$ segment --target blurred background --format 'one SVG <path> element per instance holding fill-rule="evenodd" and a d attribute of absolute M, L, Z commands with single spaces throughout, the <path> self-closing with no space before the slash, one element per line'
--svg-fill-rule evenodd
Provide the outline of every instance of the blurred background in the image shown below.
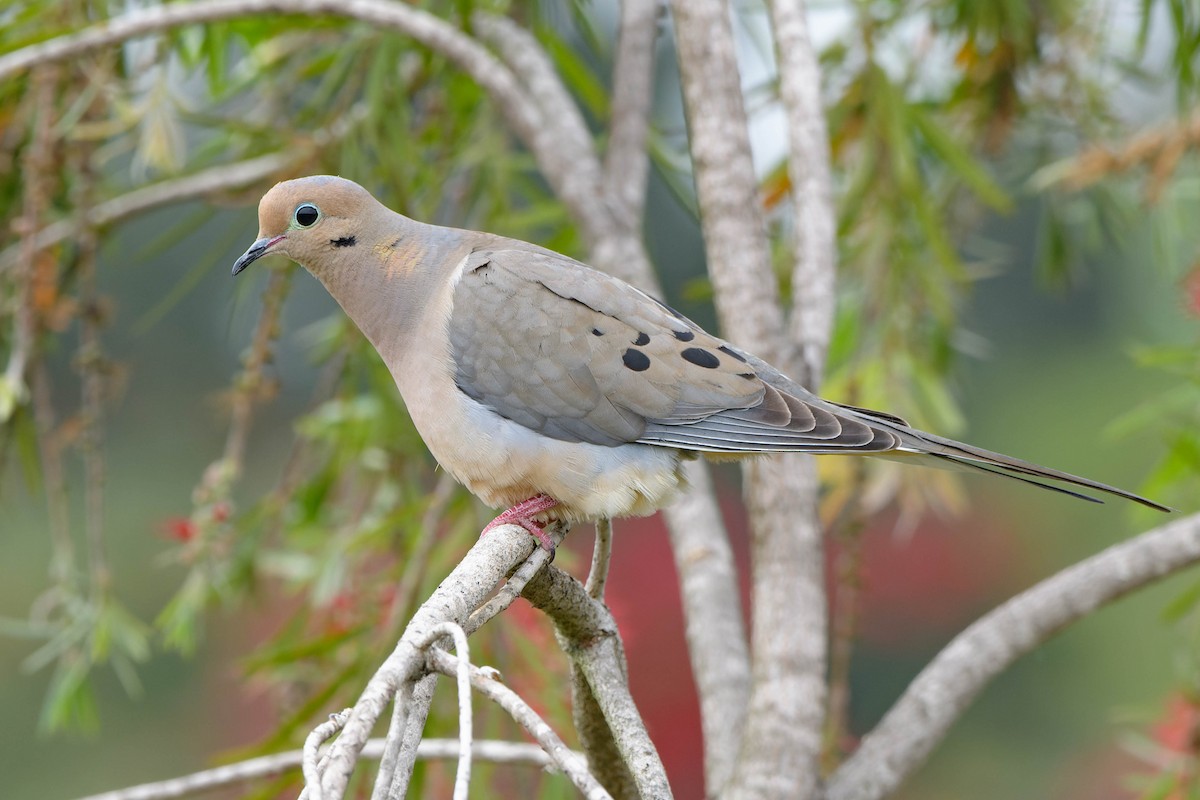
<path fill-rule="evenodd" d="M 101 231 L 91 289 L 66 277 L 83 262 L 74 250 L 54 261 L 64 298 L 88 292 L 104 354 L 102 527 L 112 592 L 90 606 L 46 576 L 54 555 L 40 435 L 62 443 L 69 531 L 84 564 L 87 463 L 79 437 L 86 313 L 73 304 L 47 325 L 42 361 L 55 426 L 40 431 L 28 407 L 6 425 L 0 486 L 0 699 L 7 733 L 0 757 L 6 797 L 55 799 L 174 776 L 243 754 L 281 750 L 346 700 L 388 650 L 388 633 L 469 546 L 488 510 L 442 486 L 374 357 L 313 278 L 266 261 L 233 281 L 228 267 L 253 239 L 263 181 L 217 200 L 163 206 Z M 924 428 L 1138 491 L 1187 511 L 1195 509 L 1198 171 L 1185 151 L 1163 175 L 1138 163 L 1097 169 L 1074 157 L 1098 140 L 1118 148 L 1139 132 L 1190 121 L 1195 94 L 1190 70 L 1200 11 L 1192 2 L 813 3 L 809 12 L 825 69 L 841 219 L 843 300 L 826 395 L 903 414 Z M 74 125 L 95 164 L 94 192 L 187 172 L 232 152 L 248 156 L 317 142 L 292 173 L 333 171 L 361 181 L 415 218 L 515 235 L 582 256 L 578 235 L 471 82 L 405 38 L 338 21 L 255 20 L 188 30 L 107 55 L 108 77 L 125 93 L 96 113 L 55 80 L 61 129 Z M 1192 769 L 1200 731 L 1194 572 L 1133 595 L 1066 631 L 994 681 L 899 796 L 907 798 L 1178 798 L 1199 796 Z M 847 725 L 833 749 L 851 749 L 934 654 L 980 613 L 1050 574 L 1162 520 L 1151 512 L 1115 501 L 1095 506 L 999 479 L 886 468 L 855 479 L 845 462 L 825 458 L 822 472 L 834 486 L 856 479 L 867 497 L 853 528 L 831 533 L 829 572 L 835 605 L 854 603 Z M 683 637 L 677 585 L 665 531 L 658 518 L 618 522 L 609 602 L 626 638 L 633 689 L 680 797 L 702 796 L 699 721 Z M 715 325 L 689 175 L 674 53 L 665 21 L 658 51 L 647 240 L 671 303 L 706 326 Z M 529 25 L 546 45 L 597 128 L 602 124 L 616 17 L 613 3 L 552 0 L 535 4 L 480 3 Z M 483 659 L 565 730 L 567 674 L 546 622 L 521 603 L 481 635 Z M 777 240 L 787 238 L 778 193 L 784 147 L 763 5 L 735 3 L 756 155 Z M 877 70 L 909 116 L 894 136 L 911 139 L 932 221 L 926 229 L 897 209 L 915 201 L 888 175 L 900 144 L 885 141 Z M 33 81 L 25 75 L 2 87 L 6 201 L 18 213 Z M 20 3 L 1 13 L 3 51 L 81 24 L 92 5 Z M 476 780 L 476 796 L 571 796 L 565 782 L 492 767 Z M 747 545 L 737 470 L 715 470 L 746 584 Z M 265 298 L 281 304 L 268 359 L 246 383 Z M 225 474 L 231 410 L 254 401 L 238 470 Z M 591 533 L 577 529 L 558 560 L 579 576 L 586 569 Z M 431 732 L 453 734 L 453 690 L 440 687 Z M 423 797 L 448 795 L 452 766 L 423 769 Z M 409 554 L 431 535 L 422 572 L 397 589 Z M 341 140 L 323 145 L 315 131 L 356 118 Z M 498 715 L 482 712 L 489 735 L 517 735 Z M 439 534 L 418 525 L 440 495 Z M 463 3 L 426 3 L 433 13 L 456 19 Z M 941 235 L 953 253 L 930 259 Z M 50 202 L 70 205 L 66 181 Z M 831 491 L 829 517 L 847 501 Z M 99 623 L 109 642 L 81 631 Z"/>

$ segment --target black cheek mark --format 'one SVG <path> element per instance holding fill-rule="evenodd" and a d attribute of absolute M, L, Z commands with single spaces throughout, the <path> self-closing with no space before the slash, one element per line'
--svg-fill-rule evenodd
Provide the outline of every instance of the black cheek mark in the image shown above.
<path fill-rule="evenodd" d="M 629 347 L 623 352 L 622 360 L 625 366 L 630 369 L 637 372 L 644 371 L 650 367 L 650 359 L 642 352 Z"/>
<path fill-rule="evenodd" d="M 356 242 L 356 237 L 352 235 L 352 236 L 330 240 L 330 244 L 338 248 L 355 246 Z"/>
<path fill-rule="evenodd" d="M 722 344 L 718 349 L 723 352 L 739 361 L 745 363 L 747 359 L 730 348 Z"/>
<path fill-rule="evenodd" d="M 634 345 L 639 346 L 644 346 L 650 342 L 650 337 L 645 333 L 639 332 L 637 337 L 634 342 Z"/>
<path fill-rule="evenodd" d="M 694 332 L 687 330 L 682 331 L 673 331 L 674 336 L 680 341 L 689 342 L 695 338 Z"/>
<path fill-rule="evenodd" d="M 593 335 L 598 336 L 603 336 L 605 332 L 597 328 L 593 328 L 591 332 L 592 332 Z"/>
<path fill-rule="evenodd" d="M 720 362 L 718 357 L 712 353 L 701 348 L 692 347 L 682 351 L 681 355 L 684 359 L 697 366 L 708 369 L 713 369 L 719 366 Z"/>

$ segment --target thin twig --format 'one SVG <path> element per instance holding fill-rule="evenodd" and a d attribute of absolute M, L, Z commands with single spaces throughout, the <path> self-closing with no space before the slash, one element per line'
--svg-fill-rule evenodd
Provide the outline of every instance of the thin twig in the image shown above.
<path fill-rule="evenodd" d="M 1200 562 L 1200 514 L 1194 514 L 1124 541 L 1069 567 L 1000 605 L 960 633 L 925 667 L 875 729 L 864 738 L 860 747 L 829 779 L 827 797 L 831 800 L 876 800 L 890 795 L 923 761 L 980 692 L 1005 668 L 1070 624 L 1091 615 L 1097 609 L 1137 589 Z"/>
<path fill-rule="evenodd" d="M 55 66 L 38 70 L 33 79 L 32 101 L 35 109 L 30 146 L 23 161 L 24 207 L 20 224 L 21 240 L 16 249 L 19 259 L 14 273 L 16 306 L 13 316 L 15 325 L 12 348 L 3 378 L 14 403 L 18 402 L 27 370 L 31 372 L 31 398 L 48 510 L 48 526 L 52 547 L 49 571 L 55 592 L 65 592 L 72 584 L 76 565 L 74 545 L 70 533 L 70 517 L 62 457 L 62 445 L 57 434 L 50 375 L 43 360 L 36 361 L 31 371 L 29 366 L 36 340 L 37 322 L 32 294 L 37 254 L 35 231 L 48 202 L 47 176 L 52 166 L 54 100 L 59 71 Z"/>
<path fill-rule="evenodd" d="M 472 613 L 464 626 L 464 630 L 470 635 L 507 608 L 521 595 L 528 581 L 553 559 L 553 554 L 539 546 L 507 581 L 497 594 L 484 605 Z M 558 546 L 567 532 L 565 526 L 557 525 L 548 530 L 555 545 Z"/>
<path fill-rule="evenodd" d="M 37 257 L 36 235 L 38 224 L 48 205 L 51 189 L 48 176 L 53 167 L 55 94 L 59 80 L 59 71 L 53 66 L 38 71 L 33 77 L 31 96 L 33 119 L 29 145 L 21 164 L 24 186 L 22 215 L 15 226 L 20 236 L 17 267 L 14 277 L 16 305 L 13 310 L 14 328 L 11 352 L 4 373 L 4 380 L 14 408 L 21 401 L 24 376 L 35 346 L 37 323 L 32 293 Z M 5 413 L 0 419 L 5 419 L 12 409 L 3 409 Z"/>
<path fill-rule="evenodd" d="M 238 762 L 167 780 L 143 784 L 84 797 L 79 800 L 171 800 L 275 776 L 302 767 L 303 750 L 293 750 Z M 545 769 L 555 767 L 549 756 L 540 746 L 534 744 L 493 740 L 477 740 L 472 743 L 473 760 L 481 762 L 532 766 Z M 456 739 L 425 739 L 420 746 L 417 757 L 422 760 L 450 760 L 458 757 L 459 743 Z M 363 760 L 376 760 L 383 755 L 386 742 L 382 737 L 367 742 L 361 753 Z"/>
<path fill-rule="evenodd" d="M 405 682 L 399 689 L 393 702 L 395 712 L 388 732 L 388 751 L 384 756 L 392 762 L 391 770 L 385 771 L 381 768 L 373 795 L 381 791 L 380 797 L 389 800 L 401 800 L 406 797 L 436 686 L 437 675 L 429 674 L 414 682 Z"/>
<path fill-rule="evenodd" d="M 32 246 L 39 251 L 70 239 L 78 227 L 80 215 L 88 227 L 98 228 L 126 219 L 148 210 L 170 204 L 207 196 L 254 184 L 270 176 L 284 172 L 288 166 L 297 163 L 310 154 L 302 147 L 298 153 L 272 154 L 199 171 L 194 174 L 141 187 L 96 204 L 70 219 L 54 222 L 36 231 Z M 11 265 L 17 257 L 16 247 L 0 251 L 0 271 Z"/>
<path fill-rule="evenodd" d="M 454 800 L 467 800 L 471 769 L 471 744 L 473 737 L 469 648 L 465 631 L 459 626 L 451 622 L 444 622 L 432 628 L 427 634 L 424 641 L 418 643 L 418 647 L 431 650 L 441 638 L 448 636 L 453 639 L 458 665 L 456 673 L 459 708 L 459 736 L 460 748 L 453 795 Z"/>
<path fill-rule="evenodd" d="M 473 78 L 490 96 L 513 130 L 531 152 L 545 177 L 580 225 L 586 238 L 594 242 L 604 240 L 612 223 L 597 182 L 584 178 L 578 163 L 569 158 L 555 137 L 558 128 L 547 124 L 542 112 L 513 72 L 472 37 L 430 13 L 414 7 L 385 0 L 210 0 L 141 8 L 73 33 L 24 47 L 0 57 L 0 80 L 39 64 L 66 60 L 92 50 L 113 45 L 135 37 L 176 27 L 271 13 L 352 18 L 379 27 L 405 33 L 433 51 L 440 53 Z M 555 114 L 576 113 L 570 108 L 556 109 Z"/>
<path fill-rule="evenodd" d="M 499 705 L 538 743 L 556 765 L 572 782 L 588 800 L 611 800 L 610 796 L 588 771 L 587 763 L 581 755 L 569 749 L 549 725 L 517 694 L 499 680 L 496 671 L 470 666 L 470 681 L 473 688 Z M 428 659 L 430 666 L 445 675 L 456 675 L 460 667 L 458 658 L 440 649 L 431 650 Z"/>
<path fill-rule="evenodd" d="M 56 425 L 49 371 L 43 360 L 39 360 L 32 366 L 32 401 L 42 474 L 47 502 L 48 526 L 52 547 L 50 574 L 55 591 L 62 591 L 73 585 L 76 564 L 74 544 L 70 536 L 68 499 L 62 457 L 62 447 L 55 429 Z"/>
<path fill-rule="evenodd" d="M 84 467 L 85 512 L 84 523 L 92 599 L 98 599 L 108 592 L 111 579 L 104 542 L 104 497 L 105 467 L 103 451 L 103 408 L 106 365 L 99 334 L 101 319 L 100 299 L 96 287 L 96 268 L 98 244 L 95 230 L 83 223 L 91 204 L 91 196 L 94 180 L 90 164 L 90 147 L 76 147 L 76 170 L 80 176 L 74 192 L 73 205 L 80 210 L 75 237 L 79 249 L 78 256 L 79 287 L 82 311 L 80 318 L 80 340 L 77 363 L 81 376 L 81 423 L 80 446 Z"/>
<path fill-rule="evenodd" d="M 418 608 L 395 649 L 370 679 L 356 703 L 345 728 L 330 748 L 328 765 L 321 776 L 326 797 L 333 800 L 342 796 L 357 762 L 358 754 L 398 688 L 422 672 L 426 654 L 413 645 L 425 632 L 442 621 L 451 620 L 463 626 L 472 612 L 492 594 L 503 577 L 522 563 L 536 548 L 532 538 L 520 526 L 501 526 L 482 537 L 424 603 Z"/>
<path fill-rule="evenodd" d="M 330 715 L 328 720 L 315 728 L 306 738 L 303 748 L 302 770 L 306 785 L 300 796 L 301 800 L 323 800 L 323 793 L 320 783 L 321 745 L 343 728 L 348 718 L 350 709 Z"/>
<path fill-rule="evenodd" d="M 224 452 L 224 460 L 231 479 L 241 472 L 254 405 L 260 399 L 265 381 L 265 371 L 272 358 L 272 346 L 279 334 L 283 304 L 287 296 L 293 269 L 285 268 L 272 271 L 263 293 L 262 310 L 248 350 L 243 359 L 243 369 L 237 380 L 231 403 L 231 419 Z"/>
<path fill-rule="evenodd" d="M 592 597 L 598 600 L 602 600 L 604 595 L 611 562 L 612 551 L 613 524 L 611 518 L 603 518 L 596 521 L 595 526 L 595 541 L 590 571 L 585 586 L 587 593 Z"/>
<path fill-rule="evenodd" d="M 646 798 L 670 798 L 672 794 L 662 763 L 629 691 L 627 667 L 618 629 L 610 613 L 603 603 L 589 596 L 581 583 L 566 573 L 552 566 L 541 571 L 526 587 L 524 596 L 552 619 L 560 645 L 570 660 L 583 673 L 611 733 L 621 758 L 634 778 L 640 796 Z"/>

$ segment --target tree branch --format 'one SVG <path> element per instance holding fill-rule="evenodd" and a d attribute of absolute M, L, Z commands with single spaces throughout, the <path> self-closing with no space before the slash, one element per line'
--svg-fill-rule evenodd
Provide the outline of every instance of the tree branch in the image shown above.
<path fill-rule="evenodd" d="M 603 518 L 595 522 L 595 541 L 591 565 L 585 587 L 589 596 L 602 602 L 607 582 L 611 560 L 612 550 L 612 535 L 613 531 L 612 520 L 607 518 Z"/>
<path fill-rule="evenodd" d="M 536 607 L 544 611 L 554 622 L 560 645 L 569 658 L 582 672 L 612 734 L 621 758 L 633 776 L 641 797 L 666 799 L 672 796 L 662 764 L 629 692 L 626 663 L 617 627 L 606 607 L 588 595 L 581 583 L 553 566 L 543 570 L 527 585 L 523 595 Z"/>
<path fill-rule="evenodd" d="M 605 240 L 611 233 L 611 217 L 605 205 L 599 181 L 599 166 L 594 153 L 587 152 L 596 169 L 571 159 L 555 136 L 559 133 L 511 70 L 469 35 L 426 11 L 386 0 L 211 0 L 141 8 L 80 31 L 22 48 L 0 57 L 0 80 L 41 63 L 66 60 L 86 52 L 170 28 L 269 13 L 345 17 L 403 33 L 453 62 L 487 91 L 499 111 L 533 155 L 543 175 L 580 224 L 586 238 L 594 244 Z M 554 109 L 554 116 L 578 114 L 573 105 Z"/>
<path fill-rule="evenodd" d="M 130 217 L 153 208 L 254 184 L 268 177 L 282 172 L 308 155 L 307 151 L 302 154 L 272 154 L 202 170 L 190 175 L 141 187 L 95 205 L 86 211 L 85 224 L 91 227 L 101 227 Z M 38 230 L 32 244 L 36 250 L 41 250 L 71 239 L 78 227 L 78 221 L 70 219 L 55 222 Z M 11 247 L 0 252 L 0 271 L 10 266 L 16 257 L 16 251 Z"/>
<path fill-rule="evenodd" d="M 684 466 L 692 492 L 665 510 L 680 587 L 685 614 L 685 632 L 700 706 L 704 751 L 705 784 L 713 796 L 718 788 L 726 785 L 733 773 L 750 696 L 750 663 L 735 562 L 728 537 L 724 535 L 721 514 L 707 466 L 699 459 Z"/>
<path fill-rule="evenodd" d="M 631 234 L 639 237 L 644 211 L 648 170 L 647 137 L 653 95 L 655 45 L 658 33 L 658 16 L 662 7 L 661 0 L 622 0 L 612 79 L 611 113 L 608 144 L 603 168 L 606 193 L 620 222 Z"/>
<path fill-rule="evenodd" d="M 925 759 L 983 688 L 1014 661 L 1070 624 L 1091 614 L 1105 604 L 1200 561 L 1200 515 L 1192 515 L 1127 540 L 1072 566 L 1003 603 L 962 632 L 926 666 L 876 728 L 865 737 L 858 751 L 837 770 L 828 784 L 828 800 L 873 800 L 890 795 Z"/>
<path fill-rule="evenodd" d="M 708 792 L 738 798 L 771 797 L 809 798 L 816 795 L 821 732 L 824 718 L 826 613 L 821 533 L 815 517 L 817 480 L 811 460 L 774 457 L 753 460 L 745 469 L 752 534 L 753 581 L 751 650 L 754 654 L 750 703 L 734 776 L 728 786 L 708 786 Z M 772 270 L 757 189 L 727 0 L 672 0 L 691 151 L 707 255 L 724 335 L 786 371 L 795 371 L 794 347 L 786 340 L 777 284 Z"/>
<path fill-rule="evenodd" d="M 440 622 L 451 621 L 463 626 L 471 613 L 491 595 L 502 578 L 538 549 L 530 536 L 520 526 L 500 526 L 478 541 L 449 575 L 415 613 L 395 649 L 371 678 L 356 704 L 341 734 L 330 748 L 327 767 L 322 774 L 322 788 L 326 798 L 340 798 L 344 792 L 360 751 L 377 721 L 395 694 L 397 687 L 419 675 L 424 667 L 425 654 L 416 644 Z M 553 530 L 561 537 L 563 527 L 555 526 Z"/>
<path fill-rule="evenodd" d="M 789 152 L 788 164 L 795 243 L 793 258 L 791 332 L 800 349 L 797 381 L 816 392 L 821 381 L 835 313 L 836 218 L 830 172 L 829 142 L 822 99 L 820 66 L 809 37 L 804 0 L 771 0 L 770 5 L 778 65 L 781 101 L 787 117 Z"/>
<path fill-rule="evenodd" d="M 587 764 L 581 755 L 569 749 L 548 724 L 518 695 L 498 679 L 498 674 L 495 670 L 468 665 L 471 686 L 482 694 L 498 704 L 537 741 L 552 763 L 560 769 L 589 800 L 611 800 L 610 796 L 588 771 Z M 460 659 L 438 648 L 433 648 L 427 658 L 430 667 L 445 675 L 455 675 L 460 668 Z"/>
<path fill-rule="evenodd" d="M 169 800 L 212 791 L 264 778 L 272 777 L 300 768 L 303 757 L 303 750 L 295 750 L 251 759 L 202 771 L 172 779 L 139 785 L 88 796 L 79 800 Z M 502 764 L 524 764 L 544 769 L 553 767 L 554 763 L 540 745 L 492 740 L 477 740 L 472 743 L 472 757 L 475 761 Z M 456 739 L 426 739 L 421 742 L 418 754 L 420 760 L 447 760 L 457 758 L 460 744 Z M 377 738 L 368 741 L 360 753 L 362 760 L 376 760 L 382 756 L 385 748 L 385 739 Z"/>
<path fill-rule="evenodd" d="M 449 636 L 453 641 L 457 658 L 457 667 L 452 674 L 456 678 L 459 708 L 459 755 L 453 794 L 454 800 L 467 800 L 471 770 L 471 744 L 473 740 L 473 721 L 471 705 L 471 668 L 467 635 L 461 627 L 451 622 L 443 622 L 427 633 L 424 641 L 418 645 L 426 649 L 433 649 L 439 639 Z"/>

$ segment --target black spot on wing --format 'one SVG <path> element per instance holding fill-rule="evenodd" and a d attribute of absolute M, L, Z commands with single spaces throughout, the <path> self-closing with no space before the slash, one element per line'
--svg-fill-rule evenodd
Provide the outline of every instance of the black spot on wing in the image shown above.
<path fill-rule="evenodd" d="M 631 370 L 640 372 L 649 368 L 650 364 L 650 359 L 646 354 L 638 350 L 632 348 L 628 348 L 623 353 L 622 360 L 625 366 Z"/>
<path fill-rule="evenodd" d="M 689 330 L 685 330 L 683 331 L 673 331 L 674 336 L 680 341 L 687 342 L 692 341 L 695 337 L 695 333 Z"/>
<path fill-rule="evenodd" d="M 637 337 L 633 343 L 634 345 L 639 346 L 644 346 L 650 342 L 650 338 L 649 335 L 643 332 L 639 332 Z"/>
<path fill-rule="evenodd" d="M 592 332 L 593 335 L 598 336 L 603 336 L 605 332 L 597 328 L 593 328 L 591 332 Z"/>
<path fill-rule="evenodd" d="M 694 347 L 685 349 L 681 353 L 682 358 L 697 366 L 708 369 L 713 369 L 718 367 L 720 363 L 719 357 L 709 351 L 702 348 Z"/>

